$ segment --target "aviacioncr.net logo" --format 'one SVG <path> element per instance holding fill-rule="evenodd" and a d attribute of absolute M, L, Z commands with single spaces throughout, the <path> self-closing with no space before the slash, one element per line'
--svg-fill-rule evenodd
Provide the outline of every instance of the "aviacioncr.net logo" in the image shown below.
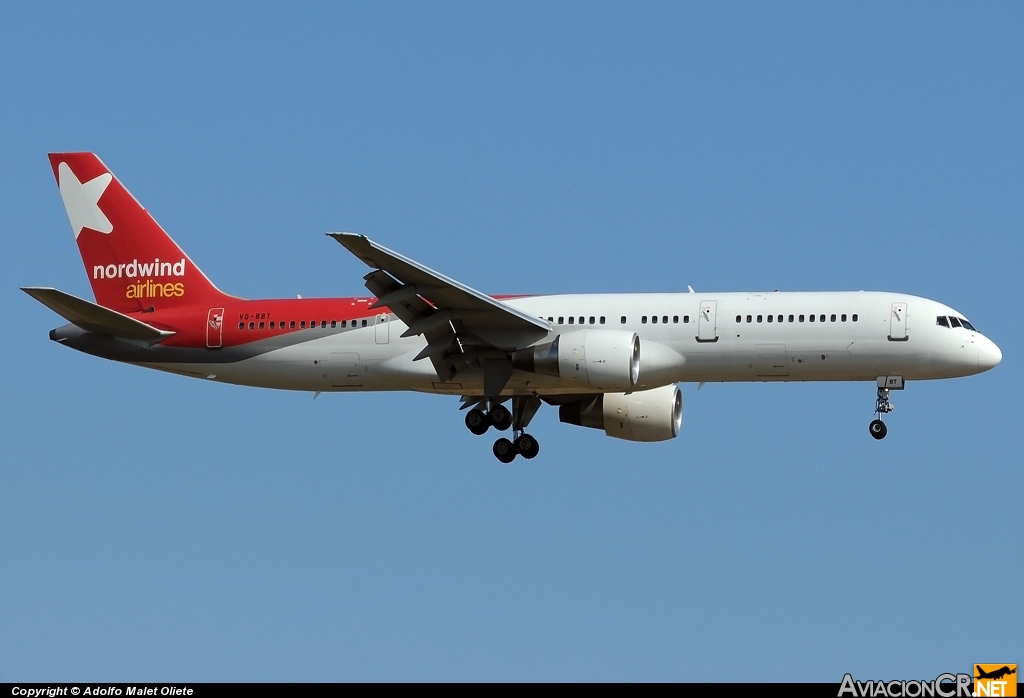
<path fill-rule="evenodd" d="M 848 672 L 843 678 L 838 697 L 869 698 L 881 697 L 896 698 L 972 698 L 971 684 L 972 678 L 970 674 L 961 674 L 943 673 L 931 681 L 918 680 L 856 681 Z"/>
<path fill-rule="evenodd" d="M 990 697 L 1011 698 L 1017 696 L 1017 664 L 974 664 L 974 673 L 975 689 L 973 695 L 979 698 L 986 698 Z"/>

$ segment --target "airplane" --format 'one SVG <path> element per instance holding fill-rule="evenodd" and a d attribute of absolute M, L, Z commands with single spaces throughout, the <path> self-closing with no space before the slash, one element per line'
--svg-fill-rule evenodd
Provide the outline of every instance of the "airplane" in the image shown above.
<path fill-rule="evenodd" d="M 1005 665 L 998 669 L 988 672 L 981 669 L 979 665 L 976 665 L 976 679 L 992 679 L 997 680 L 1009 675 L 1016 673 L 1016 668 L 1011 668 Z"/>
<path fill-rule="evenodd" d="M 363 280 L 372 297 L 247 300 L 220 291 L 93 153 L 50 153 L 49 159 L 95 298 L 95 303 L 47 286 L 22 289 L 69 322 L 49 332 L 52 341 L 100 357 L 204 380 L 265 388 L 314 392 L 413 391 L 460 397 L 466 425 L 473 434 L 511 430 L 512 438 L 498 437 L 491 451 L 502 463 L 537 457 L 540 445 L 526 430 L 543 403 L 557 408 L 560 422 L 603 430 L 607 436 L 640 443 L 675 439 L 682 425 L 683 404 L 678 382 L 871 381 L 876 387 L 875 416 L 868 429 L 880 441 L 888 432 L 881 417 L 891 412 L 890 391 L 905 389 L 906 382 L 968 376 L 991 369 L 1002 360 L 1000 349 L 956 309 L 926 298 L 891 292 L 783 292 L 663 293 L 488 296 L 358 234 L 345 232 L 327 234 L 370 268 Z"/>

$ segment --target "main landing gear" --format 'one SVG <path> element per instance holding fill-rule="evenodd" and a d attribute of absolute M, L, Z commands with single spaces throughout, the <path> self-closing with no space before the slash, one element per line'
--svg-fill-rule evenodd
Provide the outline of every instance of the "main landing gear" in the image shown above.
<path fill-rule="evenodd" d="M 479 409 L 475 408 L 470 410 L 467 414 L 465 420 L 466 425 L 469 430 L 476 435 L 482 435 L 486 433 L 491 426 L 500 431 L 505 431 L 512 425 L 512 416 L 508 409 L 499 404 L 492 407 L 490 411 L 486 413 Z"/>
<path fill-rule="evenodd" d="M 467 414 L 465 420 L 467 428 L 476 435 L 484 435 L 492 426 L 501 432 L 513 428 L 512 440 L 502 437 L 495 441 L 492 450 L 496 458 L 503 463 L 509 464 L 519 455 L 531 460 L 539 454 L 539 444 L 535 438 L 524 431 L 526 427 L 540 406 L 540 400 L 532 396 L 514 396 L 512 400 L 512 411 L 492 399 L 489 411 L 485 412 L 477 407 L 470 410 Z"/>
<path fill-rule="evenodd" d="M 887 414 L 893 411 L 894 407 L 889 400 L 889 386 L 895 389 L 903 389 L 904 384 L 902 377 L 879 377 L 877 384 L 876 407 L 875 411 L 876 417 L 869 425 L 869 432 L 874 439 L 879 440 L 883 439 L 887 434 L 887 427 L 881 419 L 882 414 Z"/>

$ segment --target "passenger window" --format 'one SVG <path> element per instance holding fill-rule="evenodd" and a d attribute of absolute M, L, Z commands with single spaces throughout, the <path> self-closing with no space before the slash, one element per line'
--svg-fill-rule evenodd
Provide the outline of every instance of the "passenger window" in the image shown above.
<path fill-rule="evenodd" d="M 306 321 L 301 321 L 300 326 L 303 329 L 307 328 L 306 327 Z"/>
<path fill-rule="evenodd" d="M 621 316 L 620 320 L 620 324 L 626 324 L 627 320 L 627 317 L 625 316 Z"/>
<path fill-rule="evenodd" d="M 564 324 L 564 316 L 560 316 L 558 319 L 558 324 Z"/>
<path fill-rule="evenodd" d="M 737 315 L 736 317 L 736 321 L 737 323 L 741 323 L 742 319 L 742 317 L 741 315 Z"/>
<path fill-rule="evenodd" d="M 788 322 L 792 323 L 793 321 L 794 323 L 794 315 L 790 314 L 788 317 Z"/>
<path fill-rule="evenodd" d="M 840 319 L 841 319 L 842 322 L 846 322 L 847 320 L 847 316 L 846 314 L 842 314 Z"/>
<path fill-rule="evenodd" d="M 574 324 L 574 322 L 575 318 L 571 316 L 568 319 L 568 324 Z"/>
<path fill-rule="evenodd" d="M 836 314 L 832 314 L 830 318 L 831 323 L 832 322 L 835 322 L 837 318 Z"/>
<path fill-rule="evenodd" d="M 290 321 L 289 326 L 290 324 L 290 329 L 294 329 L 296 325 L 295 321 Z"/>
<path fill-rule="evenodd" d="M 799 314 L 799 322 L 803 323 L 805 321 L 805 317 L 802 313 L 800 316 Z"/>
<path fill-rule="evenodd" d="M 938 316 L 936 322 L 937 325 L 949 328 L 949 324 L 947 318 L 944 316 Z"/>
<path fill-rule="evenodd" d="M 328 321 L 324 320 L 322 321 L 321 322 L 321 328 L 326 328 L 327 326 L 327 322 Z"/>
<path fill-rule="evenodd" d="M 959 328 L 962 326 L 958 318 L 950 316 L 949 320 L 952 328 Z"/>
<path fill-rule="evenodd" d="M 362 327 L 366 327 L 367 325 L 367 319 L 366 321 L 365 319 L 361 321 L 361 325 Z"/>
<path fill-rule="evenodd" d="M 810 315 L 809 316 L 809 321 L 811 322 L 815 322 L 816 318 L 816 316 L 812 314 Z"/>
<path fill-rule="evenodd" d="M 602 325 L 606 323 L 606 316 L 600 316 L 599 320 Z"/>
<path fill-rule="evenodd" d="M 595 324 L 595 317 L 593 316 L 592 315 L 589 319 L 589 324 Z"/>
<path fill-rule="evenodd" d="M 782 323 L 784 318 L 783 319 L 783 315 L 778 315 L 777 320 L 780 323 Z"/>
<path fill-rule="evenodd" d="M 760 323 L 762 322 L 762 315 L 758 315 L 757 318 L 757 322 Z"/>
<path fill-rule="evenodd" d="M 239 330 L 243 330 L 245 326 L 245 324 L 244 322 L 240 322 L 238 326 L 238 327 Z"/>
<path fill-rule="evenodd" d="M 773 317 L 775 316 L 769 315 L 767 317 L 767 321 L 770 323 L 774 322 L 773 321 Z"/>
<path fill-rule="evenodd" d="M 689 316 L 688 315 L 684 315 L 683 318 L 683 322 L 684 324 L 688 324 L 689 320 Z"/>
<path fill-rule="evenodd" d="M 547 318 L 548 322 L 552 322 L 554 321 L 553 316 L 550 316 Z"/>
<path fill-rule="evenodd" d="M 751 315 L 747 315 L 746 317 L 746 321 L 747 323 L 751 323 L 752 321 L 752 317 Z"/>
<path fill-rule="evenodd" d="M 657 324 L 658 322 L 658 316 L 652 316 L 652 322 L 653 324 Z"/>
<path fill-rule="evenodd" d="M 679 316 L 673 316 L 673 321 L 672 319 L 673 324 L 678 324 L 679 320 Z"/>
<path fill-rule="evenodd" d="M 641 319 L 642 324 L 646 324 L 647 322 L 647 316 L 642 316 L 642 321 Z"/>
<path fill-rule="evenodd" d="M 250 322 L 248 325 L 249 330 L 253 330 L 255 326 L 254 322 Z"/>
<path fill-rule="evenodd" d="M 584 324 L 585 318 L 582 316 L 580 316 L 578 320 L 578 324 Z"/>
<path fill-rule="evenodd" d="M 857 322 L 858 320 L 858 314 L 853 314 L 852 316 L 852 320 L 853 322 Z"/>
<path fill-rule="evenodd" d="M 825 322 L 826 318 L 826 317 L 823 313 L 819 318 L 821 322 Z"/>
<path fill-rule="evenodd" d="M 668 317 L 667 315 L 662 317 L 662 322 L 663 324 L 667 324 L 668 322 Z"/>
<path fill-rule="evenodd" d="M 336 320 L 332 320 L 331 323 L 331 327 L 332 329 L 337 327 L 337 322 Z"/>
<path fill-rule="evenodd" d="M 259 325 L 259 329 L 261 330 L 265 329 L 265 324 L 264 322 L 260 322 Z"/>

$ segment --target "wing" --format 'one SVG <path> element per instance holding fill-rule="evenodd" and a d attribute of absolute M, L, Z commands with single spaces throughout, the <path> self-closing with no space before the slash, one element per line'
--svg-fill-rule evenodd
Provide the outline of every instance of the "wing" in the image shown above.
<path fill-rule="evenodd" d="M 511 375 L 508 352 L 532 345 L 551 331 L 551 323 L 522 312 L 371 241 L 363 235 L 342 232 L 328 234 L 375 271 L 364 277 L 366 287 L 378 298 L 373 307 L 387 307 L 409 327 L 402 336 L 424 335 L 427 345 L 415 359 L 431 358 L 441 380 L 448 380 L 464 365 L 479 363 L 487 373 L 497 376 L 506 371 Z M 508 376 L 491 378 L 503 386 Z"/>

